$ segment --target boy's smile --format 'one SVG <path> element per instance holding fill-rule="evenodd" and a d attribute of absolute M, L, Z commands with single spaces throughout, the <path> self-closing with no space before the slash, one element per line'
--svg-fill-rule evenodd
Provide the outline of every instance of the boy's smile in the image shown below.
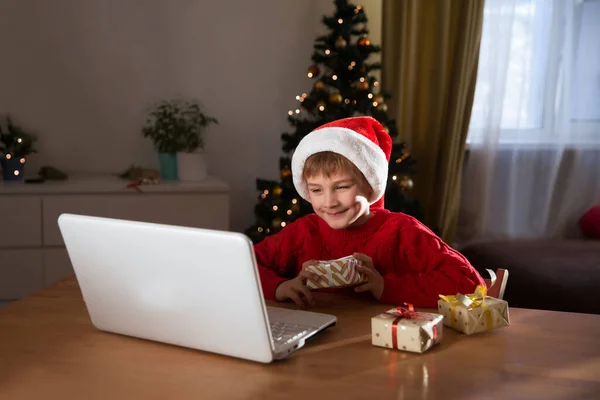
<path fill-rule="evenodd" d="M 358 226 L 364 223 L 370 218 L 368 198 L 371 194 L 370 187 L 366 188 L 362 185 L 350 173 L 337 173 L 328 177 L 323 175 L 307 178 L 307 184 L 310 200 L 314 210 L 317 215 L 327 222 L 332 229 L 345 229 L 354 226 Z"/>

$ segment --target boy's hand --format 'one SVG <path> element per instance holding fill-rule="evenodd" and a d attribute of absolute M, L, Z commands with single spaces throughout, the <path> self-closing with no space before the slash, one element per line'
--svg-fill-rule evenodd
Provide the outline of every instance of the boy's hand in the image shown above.
<path fill-rule="evenodd" d="M 362 253 L 355 253 L 352 255 L 360 261 L 358 268 L 359 272 L 363 273 L 367 277 L 367 282 L 364 284 L 355 288 L 355 292 L 363 292 L 367 291 L 371 292 L 376 299 L 379 300 L 383 292 L 384 286 L 384 279 L 379 272 L 375 269 L 372 258 Z"/>
<path fill-rule="evenodd" d="M 296 278 L 283 282 L 277 287 L 275 295 L 278 301 L 283 301 L 287 299 L 290 299 L 300 306 L 306 307 L 307 306 L 311 306 L 315 304 L 311 291 L 306 285 L 306 280 L 308 279 L 318 281 L 319 277 L 318 275 L 305 269 L 309 265 L 317 263 L 313 259 L 304 263 L 301 271 Z"/>

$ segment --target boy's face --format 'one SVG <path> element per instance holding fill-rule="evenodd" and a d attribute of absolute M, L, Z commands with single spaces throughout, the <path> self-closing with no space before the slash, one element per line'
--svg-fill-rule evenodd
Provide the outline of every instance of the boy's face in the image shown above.
<path fill-rule="evenodd" d="M 306 179 L 309 195 L 309 199 L 316 214 L 324 220 L 333 229 L 344 229 L 354 226 L 360 225 L 368 220 L 369 216 L 369 205 L 368 200 L 372 193 L 372 189 L 366 184 L 360 182 L 349 173 L 338 173 L 329 178 L 322 175 L 311 177 Z"/>

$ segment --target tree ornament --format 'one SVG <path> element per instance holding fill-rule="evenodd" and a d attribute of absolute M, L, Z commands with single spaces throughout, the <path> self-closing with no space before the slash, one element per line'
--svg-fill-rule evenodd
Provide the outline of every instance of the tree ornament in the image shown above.
<path fill-rule="evenodd" d="M 276 186 L 273 190 L 273 194 L 276 196 L 280 196 L 282 193 L 282 188 L 278 186 Z"/>
<path fill-rule="evenodd" d="M 383 112 L 387 112 L 388 106 L 387 108 L 387 104 L 383 103 L 384 104 L 378 104 L 376 108 L 377 111 Z"/>
<path fill-rule="evenodd" d="M 331 93 L 329 96 L 329 102 L 333 104 L 336 104 L 341 103 L 343 99 L 341 94 L 338 92 L 334 93 Z"/>
<path fill-rule="evenodd" d="M 365 35 L 358 40 L 358 45 L 362 47 L 366 47 L 371 45 L 370 40 Z"/>
<path fill-rule="evenodd" d="M 399 187 L 400 186 L 402 190 L 407 191 L 412 189 L 414 185 L 414 183 L 411 178 L 407 176 L 403 176 L 399 183 Z"/>
<path fill-rule="evenodd" d="M 310 78 L 314 78 L 318 76 L 320 71 L 319 67 L 317 65 L 313 65 L 308 68 L 307 75 Z"/>
<path fill-rule="evenodd" d="M 369 88 L 369 83 L 365 81 L 363 82 L 359 82 L 357 86 L 358 89 L 361 90 L 368 90 Z"/>
<path fill-rule="evenodd" d="M 315 83 L 315 89 L 320 91 L 324 90 L 326 85 L 325 84 L 322 80 L 320 80 Z"/>
<path fill-rule="evenodd" d="M 341 36 L 340 36 L 336 39 L 335 43 L 335 47 L 339 49 L 342 49 L 346 47 L 347 45 L 347 41 Z"/>

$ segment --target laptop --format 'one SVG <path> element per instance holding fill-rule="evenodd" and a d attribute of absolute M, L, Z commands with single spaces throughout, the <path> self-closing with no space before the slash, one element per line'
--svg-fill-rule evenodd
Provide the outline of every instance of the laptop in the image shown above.
<path fill-rule="evenodd" d="M 264 300 L 252 243 L 248 237 L 239 233 L 62 213 L 58 219 L 58 224 L 85 301 L 93 325 L 100 330 L 265 363 L 285 358 L 305 345 L 308 340 L 337 322 L 336 316 L 319 313 L 266 306 Z"/>

